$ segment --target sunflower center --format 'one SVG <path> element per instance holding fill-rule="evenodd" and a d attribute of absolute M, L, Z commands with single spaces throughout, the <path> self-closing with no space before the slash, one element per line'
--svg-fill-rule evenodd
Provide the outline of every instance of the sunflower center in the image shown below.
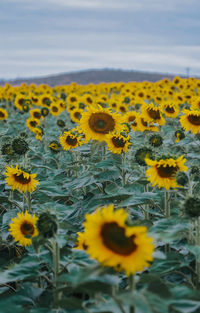
<path fill-rule="evenodd" d="M 27 184 L 31 181 L 31 177 L 29 176 L 28 178 L 24 177 L 23 173 L 19 174 L 21 175 L 14 174 L 15 181 L 16 181 L 22 184 Z"/>
<path fill-rule="evenodd" d="M 40 119 L 41 117 L 41 113 L 39 112 L 34 112 L 34 117 Z"/>
<path fill-rule="evenodd" d="M 113 136 L 112 141 L 115 146 L 115 147 L 119 148 L 123 148 L 124 147 L 126 142 L 125 142 L 123 138 L 115 137 L 114 138 Z"/>
<path fill-rule="evenodd" d="M 141 122 L 143 126 L 147 127 L 148 125 L 148 123 L 142 118 L 141 117 Z"/>
<path fill-rule="evenodd" d="M 20 228 L 21 231 L 24 236 L 32 236 L 34 233 L 34 228 L 33 224 L 29 223 L 31 222 L 25 221 L 24 221 Z"/>
<path fill-rule="evenodd" d="M 47 98 L 45 98 L 41 101 L 48 106 L 50 106 L 51 102 L 49 98 L 45 97 Z"/>
<path fill-rule="evenodd" d="M 99 113 L 94 113 L 90 116 L 89 121 L 89 125 L 91 129 L 95 132 L 99 133 L 106 134 L 109 132 L 114 130 L 115 126 L 115 121 L 111 115 L 106 113 L 101 112 Z"/>
<path fill-rule="evenodd" d="M 23 97 L 22 99 L 21 97 L 18 101 L 19 104 L 22 105 L 23 105 L 24 101 Z"/>
<path fill-rule="evenodd" d="M 126 108 L 124 106 L 120 106 L 120 111 L 122 112 L 126 112 Z"/>
<path fill-rule="evenodd" d="M 2 119 L 5 115 L 1 110 L 0 112 L 0 116 Z"/>
<path fill-rule="evenodd" d="M 148 108 L 148 113 L 151 118 L 155 120 L 157 120 L 161 118 L 159 110 L 155 109 L 151 109 L 153 108 L 149 109 Z"/>
<path fill-rule="evenodd" d="M 191 124 L 199 126 L 200 124 L 200 114 L 199 116 L 191 114 L 188 116 L 188 119 Z"/>
<path fill-rule="evenodd" d="M 76 102 L 76 98 L 75 97 L 71 97 L 71 102 Z"/>
<path fill-rule="evenodd" d="M 134 116 L 129 116 L 128 121 L 131 122 L 135 121 L 136 117 Z"/>
<path fill-rule="evenodd" d="M 32 121 L 31 120 L 30 125 L 33 127 L 37 126 L 37 122 L 36 121 Z"/>
<path fill-rule="evenodd" d="M 178 169 L 178 167 L 170 166 L 168 165 L 164 167 L 162 164 L 160 167 L 157 167 L 157 171 L 160 177 L 165 178 L 172 178 L 170 177 L 175 176 L 176 173 Z"/>
<path fill-rule="evenodd" d="M 87 100 L 86 98 L 87 102 L 91 104 L 93 102 L 91 98 L 89 97 L 87 97 Z"/>
<path fill-rule="evenodd" d="M 52 109 L 53 112 L 58 112 L 58 108 L 55 106 L 53 106 Z"/>
<path fill-rule="evenodd" d="M 173 107 L 167 106 L 165 110 L 166 110 L 166 112 L 170 113 L 174 113 L 175 111 Z"/>
<path fill-rule="evenodd" d="M 79 112 L 75 112 L 74 116 L 76 116 L 74 117 L 80 120 L 81 116 L 81 113 Z"/>
<path fill-rule="evenodd" d="M 134 235 L 127 237 L 125 234 L 125 230 L 124 228 L 119 226 L 116 222 L 111 222 L 109 223 L 105 223 L 102 228 L 101 231 L 101 235 L 104 245 L 109 249 L 115 253 L 120 255 L 127 256 L 131 254 L 136 250 L 137 246 L 134 242 Z"/>
<path fill-rule="evenodd" d="M 70 146 L 75 146 L 77 143 L 77 138 L 72 138 L 71 136 L 67 136 L 66 139 L 67 144 L 72 145 Z"/>

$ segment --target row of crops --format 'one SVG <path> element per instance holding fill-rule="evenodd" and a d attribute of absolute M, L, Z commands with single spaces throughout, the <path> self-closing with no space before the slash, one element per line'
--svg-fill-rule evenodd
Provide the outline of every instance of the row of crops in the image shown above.
<path fill-rule="evenodd" d="M 0 312 L 7 313 L 108 313 L 200 313 L 200 109 L 200 79 L 175 77 L 172 81 L 164 79 L 155 83 L 146 82 L 114 83 L 82 86 L 75 83 L 65 86 L 30 85 L 12 86 L 8 84 L 0 88 L 0 154 L 1 158 L 0 197 L 1 236 L 0 243 Z"/>

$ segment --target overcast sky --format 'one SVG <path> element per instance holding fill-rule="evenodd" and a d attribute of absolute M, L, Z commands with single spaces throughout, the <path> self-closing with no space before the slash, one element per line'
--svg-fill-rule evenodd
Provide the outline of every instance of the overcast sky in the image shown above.
<path fill-rule="evenodd" d="M 185 74 L 188 66 L 191 75 L 200 75 L 200 0 L 194 0 L 58 0 L 0 0 L 0 78 L 9 78 L 38 76 L 96 68 L 110 68 L 161 72 Z"/>

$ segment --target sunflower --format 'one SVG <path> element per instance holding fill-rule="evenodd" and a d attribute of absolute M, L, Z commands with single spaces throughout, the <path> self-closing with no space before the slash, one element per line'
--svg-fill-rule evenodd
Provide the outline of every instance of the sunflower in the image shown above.
<path fill-rule="evenodd" d="M 8 118 L 8 114 L 6 110 L 2 108 L 0 108 L 0 120 L 4 120 Z"/>
<path fill-rule="evenodd" d="M 16 107 L 20 110 L 22 111 L 23 109 L 23 105 L 25 101 L 26 98 L 25 95 L 21 94 L 18 94 L 15 98 L 14 103 L 15 107 Z"/>
<path fill-rule="evenodd" d="M 14 239 L 22 246 L 28 246 L 32 245 L 32 240 L 31 238 L 36 236 L 38 235 L 38 231 L 36 227 L 37 218 L 34 213 L 32 217 L 27 211 L 24 213 L 17 213 L 18 217 L 13 218 L 11 223 L 8 225 L 10 226 L 9 230 Z"/>
<path fill-rule="evenodd" d="M 59 106 L 60 105 L 56 103 L 58 102 L 52 102 L 50 106 L 50 111 L 51 115 L 56 116 L 60 115 L 61 111 L 62 113 L 62 108 Z"/>
<path fill-rule="evenodd" d="M 40 126 L 40 121 L 41 120 L 37 119 L 31 117 L 26 120 L 26 125 L 30 130 L 34 132 L 35 126 L 36 128 L 39 124 Z"/>
<path fill-rule="evenodd" d="M 44 106 L 45 106 L 49 107 L 50 105 L 53 101 L 53 97 L 46 93 L 47 94 L 44 94 L 40 95 L 39 100 L 39 105 L 43 107 Z"/>
<path fill-rule="evenodd" d="M 142 107 L 142 114 L 145 120 L 145 121 L 150 122 L 157 123 L 161 126 L 165 124 L 166 121 L 165 120 L 162 115 L 162 109 L 160 107 L 156 106 L 155 105 L 151 103 L 152 104 L 143 104 Z"/>
<path fill-rule="evenodd" d="M 72 149 L 79 146 L 80 144 L 80 137 L 79 137 L 75 134 L 73 134 L 73 133 L 69 131 L 65 131 L 60 137 L 60 143 L 65 151 L 66 150 Z"/>
<path fill-rule="evenodd" d="M 30 113 L 31 118 L 37 119 L 41 120 L 39 119 L 43 118 L 42 113 L 41 115 L 41 110 L 39 109 L 31 109 L 29 113 Z"/>
<path fill-rule="evenodd" d="M 94 108 L 88 108 L 88 112 L 83 112 L 82 116 L 80 120 L 80 125 L 83 132 L 85 134 L 86 140 L 90 140 L 91 139 L 95 140 L 102 141 L 105 139 L 105 135 L 109 133 L 109 132 L 118 131 L 120 132 L 123 128 L 124 127 L 120 124 L 123 122 L 122 118 L 119 114 L 110 112 L 110 109 L 103 109 L 103 108 L 99 106 L 98 109 Z"/>
<path fill-rule="evenodd" d="M 81 118 L 82 114 L 83 111 L 80 109 L 75 108 L 74 110 L 70 112 L 70 117 L 72 121 L 72 122 L 76 123 L 80 123 L 79 122 Z"/>
<path fill-rule="evenodd" d="M 48 147 L 49 147 L 51 151 L 56 153 L 60 151 L 60 143 L 59 142 L 54 140 L 55 141 L 51 141 Z"/>
<path fill-rule="evenodd" d="M 127 152 L 128 149 L 130 144 L 131 144 L 129 140 L 130 140 L 130 136 L 128 136 L 126 137 L 119 133 L 115 132 L 116 133 L 110 133 L 107 135 L 105 140 L 108 146 L 108 149 L 113 153 L 121 154 L 123 152 Z"/>
<path fill-rule="evenodd" d="M 184 115 L 180 117 L 180 122 L 182 126 L 186 131 L 190 131 L 194 134 L 198 134 L 196 133 L 200 132 L 200 110 L 188 110 L 186 109 L 183 111 Z"/>
<path fill-rule="evenodd" d="M 183 164 L 186 162 L 186 159 L 183 159 L 183 156 L 181 156 L 177 159 L 175 159 L 171 157 L 167 158 L 163 158 L 158 161 L 156 161 L 146 158 L 145 161 L 148 166 L 150 166 L 150 168 L 146 170 L 146 175 L 153 186 L 158 185 L 158 188 L 164 187 L 167 191 L 170 187 L 174 188 L 178 187 L 175 177 L 177 173 L 177 172 L 181 171 L 185 172 L 189 169 Z"/>
<path fill-rule="evenodd" d="M 176 118 L 178 116 L 179 112 L 178 104 L 175 102 L 172 103 L 167 101 L 168 102 L 166 102 L 162 105 L 163 113 L 164 113 L 166 117 L 172 118 Z"/>
<path fill-rule="evenodd" d="M 152 255 L 154 250 L 153 239 L 147 236 L 147 228 L 142 226 L 133 227 L 125 225 L 128 215 L 124 209 L 119 209 L 114 212 L 114 207 L 112 204 L 108 206 L 98 210 L 92 214 L 86 214 L 86 220 L 84 224 L 85 228 L 84 237 L 87 248 L 87 252 L 91 257 L 96 259 L 105 266 L 113 267 L 119 271 L 125 271 L 127 275 L 134 274 L 138 271 L 141 271 L 148 267 L 153 259 Z"/>
<path fill-rule="evenodd" d="M 127 113 L 124 116 L 124 121 L 130 124 L 131 128 L 135 131 L 139 130 L 138 125 L 139 127 L 139 120 L 138 122 L 139 117 L 139 113 L 135 111 L 131 111 Z"/>
<path fill-rule="evenodd" d="M 79 98 L 77 94 L 75 93 L 70 93 L 67 97 L 67 101 L 69 105 L 75 104 L 73 105 L 75 105 L 79 103 Z"/>
<path fill-rule="evenodd" d="M 87 250 L 87 246 L 85 242 L 85 233 L 79 232 L 76 234 L 78 235 L 76 249 L 85 250 Z"/>
<path fill-rule="evenodd" d="M 25 192 L 27 191 L 31 193 L 36 189 L 36 185 L 37 185 L 40 183 L 34 178 L 38 175 L 28 173 L 18 168 L 18 166 L 15 168 L 7 166 L 6 167 L 6 172 L 3 173 L 7 176 L 5 180 L 6 180 L 7 184 L 12 187 L 12 190 L 18 189 L 20 192 Z"/>

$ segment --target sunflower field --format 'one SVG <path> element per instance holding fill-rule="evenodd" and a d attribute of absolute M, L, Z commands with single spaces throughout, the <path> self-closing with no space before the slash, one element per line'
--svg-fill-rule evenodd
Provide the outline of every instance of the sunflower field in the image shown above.
<path fill-rule="evenodd" d="M 1 228 L 0 251 L 0 313 L 186 313 L 200 313 L 200 104 L 200 79 L 175 77 L 172 81 L 165 79 L 154 83 L 140 82 L 79 85 L 75 83 L 64 86 L 30 85 L 12 86 L 8 84 L 0 88 L 0 154 L 1 158 L 0 191 L 0 212 Z"/>

